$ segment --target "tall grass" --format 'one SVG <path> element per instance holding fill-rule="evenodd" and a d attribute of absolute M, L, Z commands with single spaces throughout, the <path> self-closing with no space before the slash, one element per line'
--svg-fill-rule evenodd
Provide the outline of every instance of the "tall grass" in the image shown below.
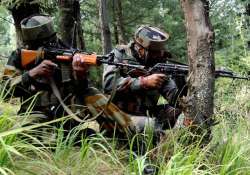
<path fill-rule="evenodd" d="M 182 174 L 187 175 L 196 174 L 219 175 L 250 174 L 250 137 L 249 132 L 250 125 L 249 121 L 250 105 L 249 83 L 234 84 L 222 79 L 217 83 L 215 117 L 220 123 L 212 128 L 212 140 L 205 146 L 200 144 L 202 136 L 190 144 L 190 139 L 195 136 L 186 129 L 188 128 L 168 130 L 166 138 L 156 147 L 152 146 L 152 135 L 150 131 L 145 133 L 136 135 L 126 142 L 120 140 L 116 138 L 106 138 L 101 132 L 91 137 L 87 137 L 81 136 L 81 126 L 75 127 L 65 135 L 63 124 L 70 119 L 66 117 L 51 122 L 61 122 L 60 127 L 55 127 L 49 123 L 32 124 L 32 120 L 29 119 L 29 111 L 23 116 L 15 115 L 18 108 L 7 102 L 1 101 L 0 108 L 0 174 L 16 174 L 20 175 L 31 174 L 39 175 L 40 174 L 68 174 L 77 175 L 82 174 L 86 175 L 103 174 L 103 175 L 110 174 L 116 175 L 127 174 L 127 175 L 134 174 L 138 175 L 143 174 L 143 168 L 149 165 L 156 167 L 158 174 L 162 175 L 169 174 L 173 175 Z M 237 89 L 232 90 L 232 86 Z M 143 151 L 139 150 L 143 146 Z M 127 146 L 123 145 L 127 142 Z"/>

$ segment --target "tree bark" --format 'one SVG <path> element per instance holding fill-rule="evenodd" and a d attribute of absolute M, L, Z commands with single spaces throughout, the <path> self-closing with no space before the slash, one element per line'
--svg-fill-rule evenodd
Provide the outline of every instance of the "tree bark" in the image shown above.
<path fill-rule="evenodd" d="M 59 0 L 59 6 L 60 20 L 59 31 L 61 38 L 63 41 L 64 42 L 71 47 L 80 49 L 85 50 L 85 45 L 83 35 L 83 31 L 81 27 L 81 23 L 80 8 L 79 0 Z"/>
<path fill-rule="evenodd" d="M 246 12 L 247 16 L 250 16 L 250 3 L 248 4 L 246 4 Z"/>
<path fill-rule="evenodd" d="M 112 1 L 112 5 L 113 19 L 113 27 L 114 33 L 115 43 L 116 45 L 119 44 L 119 39 L 117 25 L 117 21 L 116 6 L 116 0 L 114 0 Z"/>
<path fill-rule="evenodd" d="M 246 24 L 249 29 L 250 25 L 250 3 L 246 4 L 246 10 L 247 22 L 246 23 L 248 24 Z M 248 49 L 250 49 L 250 39 L 249 41 L 248 39 L 247 44 Z"/>
<path fill-rule="evenodd" d="M 101 29 L 102 39 L 102 45 L 103 53 L 105 54 L 109 53 L 112 49 L 111 32 L 110 32 L 108 16 L 107 5 L 107 1 L 105 0 L 99 0 L 99 16 Z"/>
<path fill-rule="evenodd" d="M 116 0 L 117 4 L 116 3 L 117 11 L 117 25 L 119 40 L 119 44 L 126 44 L 125 30 L 124 25 L 123 18 L 122 5 L 122 1 L 120 0 Z"/>
<path fill-rule="evenodd" d="M 21 26 L 20 24 L 21 20 L 33 14 L 37 14 L 40 13 L 40 8 L 39 3 L 37 3 L 31 2 L 34 0 L 28 0 L 30 1 L 25 1 L 25 3 L 19 4 L 17 4 L 13 6 L 8 8 L 11 12 L 14 20 L 16 33 L 16 43 L 17 47 L 22 47 L 24 43 L 23 42 L 22 34 L 21 30 Z"/>
<path fill-rule="evenodd" d="M 210 126 L 210 120 L 213 114 L 213 109 L 214 105 L 213 101 L 214 97 L 214 79 L 215 81 L 214 73 L 215 71 L 214 54 L 213 46 L 214 42 L 214 33 L 210 22 L 209 15 L 209 8 L 207 0 L 181 0 L 182 9 L 183 9 L 185 18 L 185 22 L 187 33 L 188 48 L 189 70 L 189 76 L 187 81 L 188 85 L 188 92 L 187 97 L 183 98 L 182 104 L 184 108 L 183 112 L 184 112 L 186 119 L 185 121 L 191 121 L 191 123 L 201 126 L 201 124 L 205 124 L 205 126 Z"/>

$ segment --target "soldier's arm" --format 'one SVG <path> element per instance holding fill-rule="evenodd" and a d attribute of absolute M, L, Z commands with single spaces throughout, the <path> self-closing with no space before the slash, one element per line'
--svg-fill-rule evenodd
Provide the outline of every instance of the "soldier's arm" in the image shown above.
<path fill-rule="evenodd" d="M 133 78 L 129 76 L 124 77 L 119 73 L 121 72 L 117 72 L 117 75 L 115 75 L 116 73 L 116 67 L 111 65 L 104 65 L 103 80 L 103 88 L 105 93 L 110 93 L 112 90 L 113 83 L 115 83 L 116 90 L 119 91 L 123 92 L 132 91 L 136 91 L 141 89 L 141 82 L 140 77 L 138 78 Z M 119 60 L 116 56 L 114 60 L 115 62 L 119 62 Z M 116 80 L 115 82 L 115 78 L 116 76 Z M 115 50 L 112 51 L 115 52 Z"/>
<path fill-rule="evenodd" d="M 26 71 L 22 70 L 21 65 L 21 60 L 19 50 L 12 52 L 11 56 L 10 56 L 6 65 L 5 65 L 3 74 L 1 78 L 4 89 L 9 96 L 12 95 L 16 97 L 20 97 L 26 95 L 30 95 L 31 93 L 29 89 L 32 81 L 32 79 L 29 75 L 28 71 Z"/>
<path fill-rule="evenodd" d="M 174 106 L 178 105 L 177 101 L 179 94 L 178 87 L 177 87 L 175 82 L 170 78 L 166 80 L 160 89 L 160 92 L 162 96 L 166 99 L 167 99 L 168 103 L 172 106 Z"/>
<path fill-rule="evenodd" d="M 104 65 L 103 82 L 104 93 L 110 93 L 112 90 L 113 83 L 115 83 L 116 90 L 119 91 L 136 91 L 141 89 L 140 80 L 140 78 L 133 78 L 129 76 L 125 77 L 122 77 L 119 72 L 115 75 L 117 73 L 115 72 L 116 68 L 117 67 L 109 65 Z M 116 78 L 114 77 L 116 76 Z"/>
<path fill-rule="evenodd" d="M 80 55 L 74 55 L 73 58 L 72 66 L 73 72 L 73 78 L 74 90 L 76 94 L 82 94 L 82 93 L 88 86 L 88 81 L 87 77 L 88 75 L 89 66 L 83 62 L 81 60 L 79 56 Z"/>

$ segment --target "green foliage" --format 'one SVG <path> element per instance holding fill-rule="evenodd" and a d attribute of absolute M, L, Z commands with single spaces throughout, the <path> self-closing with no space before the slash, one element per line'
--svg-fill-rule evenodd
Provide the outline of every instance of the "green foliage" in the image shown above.
<path fill-rule="evenodd" d="M 132 40 L 135 30 L 139 25 L 146 24 L 157 26 L 167 31 L 170 35 L 170 39 L 168 45 L 168 49 L 172 52 L 174 56 L 181 59 L 179 60 L 185 61 L 186 43 L 184 21 L 179 2 L 175 0 L 168 1 L 168 2 L 156 0 L 151 1 L 137 0 L 128 0 L 126 1 L 122 1 L 123 14 L 123 18 L 125 31 L 126 40 L 128 41 Z M 98 52 L 101 52 L 101 43 L 99 21 L 97 11 L 98 13 L 98 9 L 95 1 L 90 1 L 92 2 L 81 3 L 81 11 L 83 15 L 83 24 L 85 41 L 87 46 L 87 50 Z M 114 28 L 116 25 L 114 20 L 115 18 L 113 11 L 113 5 L 112 1 L 109 1 L 109 15 L 110 27 L 112 34 L 113 45 L 115 45 Z"/>
<path fill-rule="evenodd" d="M 102 49 L 101 44 L 101 36 L 100 32 L 99 19 L 98 10 L 97 1 L 88 1 L 83 3 L 82 2 L 81 7 L 82 23 L 84 31 L 84 37 L 87 50 L 88 51 L 99 53 L 101 53 Z"/>
<path fill-rule="evenodd" d="M 213 149 L 214 149 L 214 155 L 211 155 L 211 161 L 219 165 L 221 165 L 216 168 L 216 170 L 220 172 L 218 173 L 223 175 L 230 174 L 249 174 L 250 168 L 249 166 L 250 160 L 247 155 L 249 154 L 249 140 L 244 138 L 249 137 L 248 133 L 245 132 L 248 131 L 249 123 L 244 119 L 240 117 L 238 117 L 236 121 L 236 123 L 232 124 L 232 123 L 224 119 L 223 118 L 220 124 L 220 125 L 216 127 L 215 131 L 216 135 L 214 139 L 217 142 Z"/>
<path fill-rule="evenodd" d="M 2 6 L 0 6 L 0 39 L 1 37 L 0 43 L 0 58 L 5 59 L 7 59 L 2 57 L 1 58 L 1 54 L 3 56 L 8 56 L 13 48 L 15 47 L 14 42 L 14 26 L 11 17 L 6 9 Z"/>
<path fill-rule="evenodd" d="M 159 168 L 159 174 L 211 174 L 250 174 L 249 143 L 250 137 L 249 132 L 250 124 L 247 117 L 250 113 L 249 92 L 249 85 L 244 83 L 230 84 L 230 80 L 222 79 L 217 82 L 216 101 L 216 108 L 215 113 L 217 120 L 221 122 L 212 128 L 212 134 L 213 138 L 209 144 L 201 147 L 199 138 L 194 142 L 190 142 L 190 138 L 196 137 L 186 129 L 176 129 L 168 131 L 166 139 L 156 148 L 150 146 L 152 141 L 149 130 L 146 135 L 137 135 L 127 142 L 130 144 L 126 147 L 123 142 L 114 138 L 109 139 L 100 134 L 91 138 L 81 137 L 77 137 L 81 130 L 81 126 L 73 129 L 65 135 L 62 126 L 57 129 L 53 127 L 46 128 L 47 124 L 31 125 L 26 128 L 19 124 L 29 124 L 29 119 L 28 115 L 23 117 L 19 116 L 15 116 L 16 111 L 9 104 L 1 103 L 2 113 L 0 119 L 0 172 L 12 172 L 16 174 L 90 174 L 142 174 L 143 168 L 149 164 Z M 142 145 L 144 139 L 146 151 L 142 155 L 135 154 L 137 147 Z M 61 119 L 63 125 L 68 118 Z M 80 147 L 73 145 L 80 142 Z M 50 133 L 54 133 L 58 136 L 55 137 Z M 40 130 L 38 126 L 45 128 Z M 150 161 L 148 157 L 152 157 Z"/>
<path fill-rule="evenodd" d="M 213 139 L 208 145 L 201 147 L 199 141 L 190 144 L 189 140 L 192 135 L 185 129 L 168 131 L 168 138 L 156 148 L 152 148 L 152 138 L 150 134 L 144 137 L 146 144 L 146 152 L 140 156 L 136 155 L 132 147 L 139 143 L 136 137 L 130 140 L 128 148 L 121 144 L 120 140 L 105 138 L 102 134 L 89 138 L 82 137 L 77 141 L 80 128 L 75 128 L 65 136 L 63 128 L 48 127 L 48 123 L 32 125 L 28 116 L 29 110 L 24 117 L 16 116 L 16 109 L 9 104 L 3 103 L 2 99 L 6 93 L 1 93 L 0 118 L 0 174 L 90 174 L 142 174 L 143 168 L 149 164 L 159 168 L 159 174 L 230 174 L 250 174 L 250 161 L 249 156 L 250 137 L 249 132 L 250 100 L 249 83 L 239 80 L 230 80 L 221 78 L 216 81 L 215 106 L 215 119 L 221 123 L 213 127 L 212 133 Z M 250 40 L 249 19 L 244 12 L 245 6 L 248 1 L 231 0 L 225 1 L 211 1 L 210 15 L 216 36 L 215 41 L 215 59 L 217 67 L 223 66 L 245 74 L 249 71 L 250 63 L 250 55 L 246 43 Z M 140 0 L 122 0 L 125 28 L 127 40 L 132 39 L 135 28 L 141 24 L 150 24 L 165 29 L 171 36 L 167 47 L 176 57 L 185 62 L 186 54 L 186 37 L 183 16 L 179 2 L 175 0 L 154 0 L 150 1 Z M 101 53 L 101 40 L 97 5 L 96 1 L 81 1 L 82 23 L 87 50 Z M 15 47 L 13 40 L 14 31 L 12 24 L 0 19 L 0 54 L 7 54 Z M 58 23 L 59 14 L 57 13 L 56 2 L 50 0 L 34 1 L 40 3 L 44 12 L 54 16 L 56 28 L 59 28 Z M 93 82 L 101 82 L 102 69 L 92 69 Z M 111 1 L 109 1 L 110 27 L 114 35 L 114 20 Z M 0 6 L 0 16 L 11 21 L 11 17 L 5 8 Z M 0 4 L 7 6 L 14 2 L 20 4 L 21 0 L 11 1 L 3 0 Z M 69 118 L 63 118 L 55 122 L 63 122 Z M 81 146 L 74 146 L 75 142 Z M 113 36 L 113 45 L 116 43 Z M 45 129 L 37 129 L 41 126 Z M 150 162 L 147 157 L 152 158 Z"/>
<path fill-rule="evenodd" d="M 250 39 L 250 35 L 249 17 L 245 15 L 245 4 L 240 1 L 234 0 L 228 1 L 215 1 L 211 4 L 211 8 L 210 12 L 211 18 L 215 33 L 215 47 L 216 53 L 215 55 L 216 65 L 221 66 L 228 67 L 233 70 L 245 73 L 249 71 L 250 64 L 249 59 L 249 49 L 247 43 Z"/>

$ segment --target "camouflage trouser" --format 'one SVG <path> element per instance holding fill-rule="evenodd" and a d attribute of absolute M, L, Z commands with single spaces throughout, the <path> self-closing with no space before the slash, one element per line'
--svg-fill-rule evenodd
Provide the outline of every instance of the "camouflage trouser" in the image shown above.
<path fill-rule="evenodd" d="M 156 119 L 156 125 L 159 125 L 160 128 L 165 129 L 169 129 L 174 127 L 178 119 L 180 114 L 181 114 L 181 110 L 177 108 L 175 108 L 167 104 L 162 104 L 164 105 L 158 105 L 152 109 L 150 111 L 151 115 L 153 115 Z"/>
<path fill-rule="evenodd" d="M 143 132 L 145 127 L 154 127 L 155 121 L 151 118 L 143 116 L 136 116 L 130 115 L 120 110 L 117 106 L 112 103 L 108 103 L 108 98 L 105 96 L 98 90 L 94 88 L 88 88 L 84 90 L 83 94 L 74 95 L 70 101 L 71 105 L 69 106 L 73 112 L 77 114 L 81 119 L 86 120 L 96 120 L 99 124 L 101 128 L 106 130 L 110 133 L 111 132 L 117 131 L 121 133 L 128 133 Z M 47 116 L 42 113 L 38 113 L 34 112 L 30 116 L 34 122 L 32 123 L 37 123 L 49 121 L 59 117 L 63 114 L 60 112 L 55 114 L 51 116 L 47 115 Z M 79 121 L 71 120 L 64 123 L 64 130 L 69 131 L 74 127 L 79 125 Z M 87 106 L 87 111 L 86 109 Z"/>
<path fill-rule="evenodd" d="M 101 113 L 102 112 L 103 113 L 99 118 L 98 116 L 97 120 L 101 126 L 102 127 L 107 130 L 111 131 L 115 128 L 122 132 L 130 131 L 135 132 L 142 132 L 146 126 L 150 127 L 154 127 L 154 120 L 150 118 L 143 116 L 133 116 L 126 113 L 120 110 L 117 106 L 112 103 L 108 103 L 108 98 L 98 91 L 97 89 L 93 88 L 89 88 L 85 91 L 84 96 L 84 104 L 89 107 L 88 108 L 93 117 Z"/>

